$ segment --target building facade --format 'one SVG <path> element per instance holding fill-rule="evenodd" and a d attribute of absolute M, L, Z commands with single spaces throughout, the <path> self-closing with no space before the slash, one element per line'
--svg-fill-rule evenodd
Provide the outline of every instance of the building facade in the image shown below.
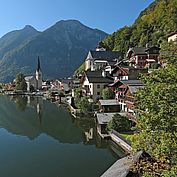
<path fill-rule="evenodd" d="M 39 57 L 38 56 L 37 68 L 34 76 L 26 76 L 25 79 L 27 86 L 27 91 L 33 91 L 42 90 L 42 73 L 40 63 Z"/>
<path fill-rule="evenodd" d="M 151 46 L 153 47 L 134 47 L 129 49 L 127 53 L 127 58 L 129 59 L 130 65 L 136 68 L 143 68 L 147 66 L 147 67 L 153 63 L 159 63 L 159 54 L 160 48 L 155 46 Z"/>

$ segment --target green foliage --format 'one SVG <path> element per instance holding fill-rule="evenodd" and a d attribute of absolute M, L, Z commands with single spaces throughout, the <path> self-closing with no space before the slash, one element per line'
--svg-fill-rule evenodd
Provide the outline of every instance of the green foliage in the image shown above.
<path fill-rule="evenodd" d="M 132 122 L 126 117 L 119 115 L 121 114 L 118 114 L 114 115 L 113 119 L 108 123 L 107 128 L 108 130 L 112 130 L 112 129 L 117 131 L 119 132 L 123 132 L 130 131 L 131 125 L 132 127 Z"/>
<path fill-rule="evenodd" d="M 135 150 L 143 149 L 148 152 L 154 157 L 156 161 L 160 160 L 161 167 L 157 169 L 152 163 L 148 174 L 154 171 L 154 167 L 157 171 L 156 176 L 159 172 L 159 174 L 169 176 L 166 174 L 177 174 L 177 126 L 177 78 L 177 56 L 174 52 L 175 47 L 177 50 L 177 46 L 175 43 L 171 44 L 171 43 L 163 46 L 162 51 L 164 57 L 167 56 L 165 60 L 169 63 L 166 68 L 163 68 L 152 73 L 147 76 L 143 76 L 142 79 L 145 85 L 144 89 L 139 91 L 136 96 L 137 114 L 137 128 L 139 131 L 139 133 L 135 134 L 133 140 L 133 146 Z M 147 173 L 146 169 L 143 170 Z M 172 57 L 168 57 L 169 55 Z"/>
<path fill-rule="evenodd" d="M 21 90 L 26 91 L 27 89 L 27 85 L 25 81 L 24 75 L 20 73 L 20 74 L 17 75 L 16 80 L 16 90 Z"/>
<path fill-rule="evenodd" d="M 113 50 L 117 50 L 126 53 L 129 47 L 133 45 L 134 46 L 145 46 L 150 40 L 153 45 L 158 44 L 165 39 L 168 34 L 172 32 L 176 31 L 177 27 L 177 1 L 175 0 L 161 0 L 153 2 L 148 8 L 147 8 L 143 11 L 132 26 L 128 27 L 126 26 L 122 28 L 110 35 L 102 42 Z"/>
<path fill-rule="evenodd" d="M 114 92 L 109 88 L 104 88 L 102 91 L 102 95 L 103 99 L 113 99 L 114 97 Z"/>
<path fill-rule="evenodd" d="M 151 69 L 158 69 L 160 66 L 160 64 L 156 63 L 152 63 L 150 66 Z"/>
<path fill-rule="evenodd" d="M 79 100 L 80 100 L 82 93 L 82 89 L 80 88 L 75 88 L 74 91 L 74 97 L 76 101 Z"/>
<path fill-rule="evenodd" d="M 83 62 L 79 67 L 79 68 L 75 70 L 74 75 L 78 76 L 78 75 L 83 73 L 85 69 L 85 62 Z"/>
<path fill-rule="evenodd" d="M 89 102 L 87 97 L 81 97 L 81 98 L 78 103 L 77 105 L 80 110 L 81 108 L 81 112 L 85 114 L 92 110 L 92 103 Z"/>
<path fill-rule="evenodd" d="M 161 57 L 162 59 L 169 64 L 176 64 L 177 62 L 177 45 L 175 44 L 176 40 L 175 42 L 171 42 L 167 43 L 168 42 L 163 42 L 161 45 L 161 51 L 160 49 Z"/>

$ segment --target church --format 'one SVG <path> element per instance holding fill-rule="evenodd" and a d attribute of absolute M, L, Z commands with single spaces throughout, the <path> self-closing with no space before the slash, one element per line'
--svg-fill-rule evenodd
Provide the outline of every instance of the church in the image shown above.
<path fill-rule="evenodd" d="M 42 73 L 40 64 L 40 60 L 38 56 L 37 68 L 36 69 L 35 76 L 26 76 L 25 79 L 27 86 L 27 91 L 33 91 L 42 90 Z"/>

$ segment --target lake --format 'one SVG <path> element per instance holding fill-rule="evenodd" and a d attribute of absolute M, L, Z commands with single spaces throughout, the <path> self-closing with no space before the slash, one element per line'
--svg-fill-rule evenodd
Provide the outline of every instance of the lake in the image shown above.
<path fill-rule="evenodd" d="M 14 97 L 0 96 L 0 172 L 2 177 L 99 177 L 105 171 L 118 159 L 123 156 L 123 152 L 116 148 L 114 148 L 110 141 L 103 141 L 97 134 L 94 119 L 86 118 L 74 119 L 69 112 L 67 108 L 44 100 L 38 97 L 34 98 L 26 97 Z"/>

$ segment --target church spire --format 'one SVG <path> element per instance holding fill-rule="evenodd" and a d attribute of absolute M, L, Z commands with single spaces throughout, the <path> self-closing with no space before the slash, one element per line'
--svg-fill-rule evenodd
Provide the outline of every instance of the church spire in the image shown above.
<path fill-rule="evenodd" d="M 38 55 L 38 60 L 37 67 L 37 71 L 41 70 L 40 65 L 40 60 Z"/>

